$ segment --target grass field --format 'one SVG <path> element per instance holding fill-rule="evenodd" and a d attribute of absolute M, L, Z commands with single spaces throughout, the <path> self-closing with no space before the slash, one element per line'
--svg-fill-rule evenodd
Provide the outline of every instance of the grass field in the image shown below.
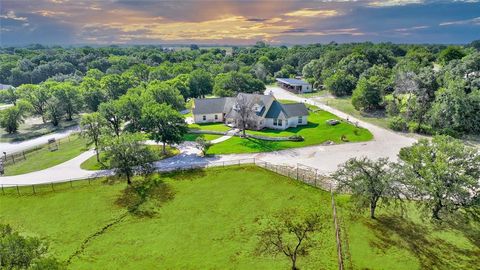
<path fill-rule="evenodd" d="M 225 132 L 232 129 L 223 123 L 207 123 L 205 124 L 190 124 L 189 127 L 190 129 L 199 130 L 203 130 L 216 131 Z"/>
<path fill-rule="evenodd" d="M 89 241 L 83 252 L 72 260 L 69 269 L 279 269 L 289 269 L 289 260 L 282 256 L 258 256 L 255 251 L 258 243 L 257 235 L 260 220 L 287 208 L 300 208 L 324 214 L 324 229 L 317 237 L 322 241 L 308 256 L 299 257 L 298 266 L 302 269 L 337 269 L 335 241 L 331 213 L 329 194 L 287 178 L 253 166 L 236 166 L 162 175 L 156 178 L 159 182 L 146 203 L 141 206 L 142 212 L 128 214 L 117 223 Z M 125 191 L 125 181 L 119 182 L 96 180 L 92 184 L 75 182 L 72 189 L 68 185 L 54 192 L 38 193 L 34 196 L 17 196 L 14 189 L 12 195 L 0 196 L 0 219 L 25 234 L 38 236 L 50 242 L 50 254 L 64 261 L 78 249 L 84 240 L 127 212 L 126 208 L 135 198 Z"/>
<path fill-rule="evenodd" d="M 166 147 L 167 154 L 165 156 L 162 152 L 162 146 L 160 145 L 149 145 L 148 147 L 154 152 L 157 159 L 158 160 L 159 160 L 174 156 L 179 154 L 181 152 L 177 149 L 169 146 Z M 104 161 L 104 166 L 98 162 L 95 155 L 94 155 L 82 163 L 80 167 L 85 170 L 92 170 L 111 169 L 110 164 L 109 166 L 108 162 Z M 104 152 L 100 152 L 100 159 L 101 161 L 105 159 L 105 155 Z"/>
<path fill-rule="evenodd" d="M 346 97 L 344 98 L 322 98 L 322 102 L 329 106 L 337 109 L 343 112 L 351 115 L 363 121 L 368 122 L 381 127 L 388 129 L 389 119 L 385 114 L 385 112 L 381 111 L 374 113 L 364 113 L 359 111 L 354 108 L 351 102 L 351 97 Z"/>
<path fill-rule="evenodd" d="M 387 269 L 391 270 L 424 269 L 440 269 L 444 270 L 457 269 L 477 269 L 480 264 L 480 224 L 474 224 L 459 226 L 446 223 L 440 225 L 432 224 L 429 219 L 422 220 L 417 206 L 412 203 L 407 204 L 407 213 L 402 216 L 399 209 L 381 208 L 377 210 L 377 220 L 371 220 L 366 212 L 364 216 L 358 211 L 347 211 L 350 206 L 348 202 L 349 198 L 343 195 L 336 198 L 341 222 L 347 231 L 342 234 L 344 251 L 349 250 L 345 265 L 347 269 Z"/>
<path fill-rule="evenodd" d="M 70 138 L 62 139 L 59 144 L 58 150 L 54 151 L 50 151 L 47 145 L 46 145 L 39 149 L 25 154 L 26 160 L 22 160 L 18 161 L 14 164 L 9 165 L 5 167 L 5 175 L 18 175 L 45 169 L 60 164 L 77 156 L 87 150 L 85 139 L 77 135 L 72 135 Z"/>
<path fill-rule="evenodd" d="M 41 122 L 41 119 L 38 118 L 34 119 L 27 119 L 26 123 L 20 124 L 18 132 L 11 134 L 6 133 L 4 129 L 0 129 L 0 142 L 11 142 L 22 141 L 35 138 L 41 136 L 54 132 L 61 131 L 65 129 L 73 126 L 78 125 L 79 118 L 75 118 L 74 120 L 70 121 L 60 121 L 59 126 L 55 127 L 50 123 L 45 123 Z"/>
<path fill-rule="evenodd" d="M 300 135 L 304 137 L 304 141 L 299 142 L 291 141 L 267 141 L 250 138 L 246 139 L 235 137 L 214 145 L 209 149 L 208 154 L 224 154 L 239 153 L 266 152 L 320 144 L 328 141 L 332 141 L 336 143 L 344 143 L 341 139 L 342 135 L 345 135 L 348 141 L 352 142 L 367 141 L 372 139 L 373 135 L 367 130 L 362 128 L 358 128 L 350 124 L 343 122 L 335 126 L 331 126 L 326 123 L 326 120 L 333 119 L 340 119 L 334 115 L 325 111 L 310 112 L 308 119 L 309 123 L 305 126 L 300 126 L 296 128 L 290 128 L 286 130 L 276 130 L 266 129 L 259 131 L 247 131 L 250 134 L 275 137 L 274 136 L 288 137 L 294 135 Z"/>
<path fill-rule="evenodd" d="M 184 140 L 187 141 L 194 141 L 199 137 L 203 137 L 204 139 L 209 141 L 214 140 L 218 138 L 222 137 L 222 135 L 208 134 L 200 134 L 192 133 L 188 133 L 184 135 Z"/>

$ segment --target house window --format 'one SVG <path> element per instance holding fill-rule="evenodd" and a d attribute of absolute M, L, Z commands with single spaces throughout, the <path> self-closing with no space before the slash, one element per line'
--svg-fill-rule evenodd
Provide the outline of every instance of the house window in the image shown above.
<path fill-rule="evenodd" d="M 276 126 L 282 126 L 282 120 L 280 119 L 274 119 L 273 121 L 273 125 Z"/>
<path fill-rule="evenodd" d="M 206 115 L 203 115 L 202 119 L 203 117 L 203 121 L 206 121 Z"/>
<path fill-rule="evenodd" d="M 218 115 L 216 115 L 214 116 L 215 120 L 218 120 Z"/>
<path fill-rule="evenodd" d="M 300 123 L 300 125 L 303 121 L 302 116 L 299 116 L 298 119 L 298 123 Z"/>

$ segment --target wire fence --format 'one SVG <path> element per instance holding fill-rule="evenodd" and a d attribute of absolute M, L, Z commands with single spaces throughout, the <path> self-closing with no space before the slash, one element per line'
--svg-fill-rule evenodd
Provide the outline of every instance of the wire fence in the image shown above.
<path fill-rule="evenodd" d="M 157 172 L 165 172 L 193 170 L 216 167 L 239 166 L 251 164 L 273 172 L 296 180 L 331 193 L 331 203 L 335 230 L 339 270 L 343 270 L 344 268 L 341 233 L 341 228 L 335 204 L 334 195 L 332 190 L 333 182 L 329 177 L 319 174 L 317 169 L 298 163 L 297 166 L 282 165 L 269 162 L 254 158 L 242 159 L 223 161 L 193 163 L 188 165 L 184 164 L 164 166 L 155 170 Z M 1 184 L 1 195 L 35 195 L 47 192 L 55 192 L 78 187 L 82 187 L 98 183 L 99 181 L 108 182 L 107 176 L 114 175 L 110 173 L 100 173 L 91 178 L 73 179 L 61 182 L 53 182 L 29 185 L 15 184 Z"/>
<path fill-rule="evenodd" d="M 24 150 L 10 154 L 5 152 L 1 153 L 2 155 L 0 159 L 4 167 L 12 165 L 28 160 L 32 154 L 37 153 L 40 151 L 55 151 L 59 149 L 61 145 L 72 140 L 74 136 L 78 135 L 75 133 L 73 133 L 68 136 L 64 138 L 60 139 L 52 140 L 44 144 L 40 145 Z"/>

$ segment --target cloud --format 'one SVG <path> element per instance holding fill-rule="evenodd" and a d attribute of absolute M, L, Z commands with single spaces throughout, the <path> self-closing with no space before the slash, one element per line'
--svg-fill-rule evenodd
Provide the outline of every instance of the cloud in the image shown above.
<path fill-rule="evenodd" d="M 385 0 L 381 1 L 373 1 L 368 4 L 369 6 L 376 7 L 383 7 L 398 6 L 402 6 L 414 4 L 421 4 L 425 2 L 424 0 Z"/>
<path fill-rule="evenodd" d="M 476 17 L 476 18 L 464 20 L 452 21 L 447 22 L 443 22 L 438 25 L 442 26 L 459 25 L 465 25 L 469 24 L 474 25 L 480 25 L 480 17 Z"/>
<path fill-rule="evenodd" d="M 340 13 L 336 10 L 324 10 L 306 9 L 302 9 L 294 11 L 283 14 L 286 16 L 297 17 L 318 17 L 316 16 L 323 17 L 329 17 L 338 15 Z"/>
<path fill-rule="evenodd" d="M 6 14 L 0 15 L 0 18 L 5 19 L 9 19 L 17 21 L 28 21 L 28 18 L 26 17 L 21 17 L 17 16 L 13 10 L 9 10 Z"/>

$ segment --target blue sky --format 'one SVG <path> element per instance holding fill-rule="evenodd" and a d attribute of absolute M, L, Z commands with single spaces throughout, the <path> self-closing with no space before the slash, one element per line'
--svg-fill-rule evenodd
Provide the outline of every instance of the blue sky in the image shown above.
<path fill-rule="evenodd" d="M 306 1 L 284 0 L 191 0 L 185 1 L 153 0 L 0 0 L 0 45 L 19 45 L 35 43 L 68 45 L 73 44 L 157 44 L 251 44 L 259 40 L 264 40 L 273 44 L 298 44 L 336 42 L 387 41 L 398 43 L 467 43 L 480 38 L 480 0 L 453 0 L 449 1 L 413 0 L 315 0 Z"/>

